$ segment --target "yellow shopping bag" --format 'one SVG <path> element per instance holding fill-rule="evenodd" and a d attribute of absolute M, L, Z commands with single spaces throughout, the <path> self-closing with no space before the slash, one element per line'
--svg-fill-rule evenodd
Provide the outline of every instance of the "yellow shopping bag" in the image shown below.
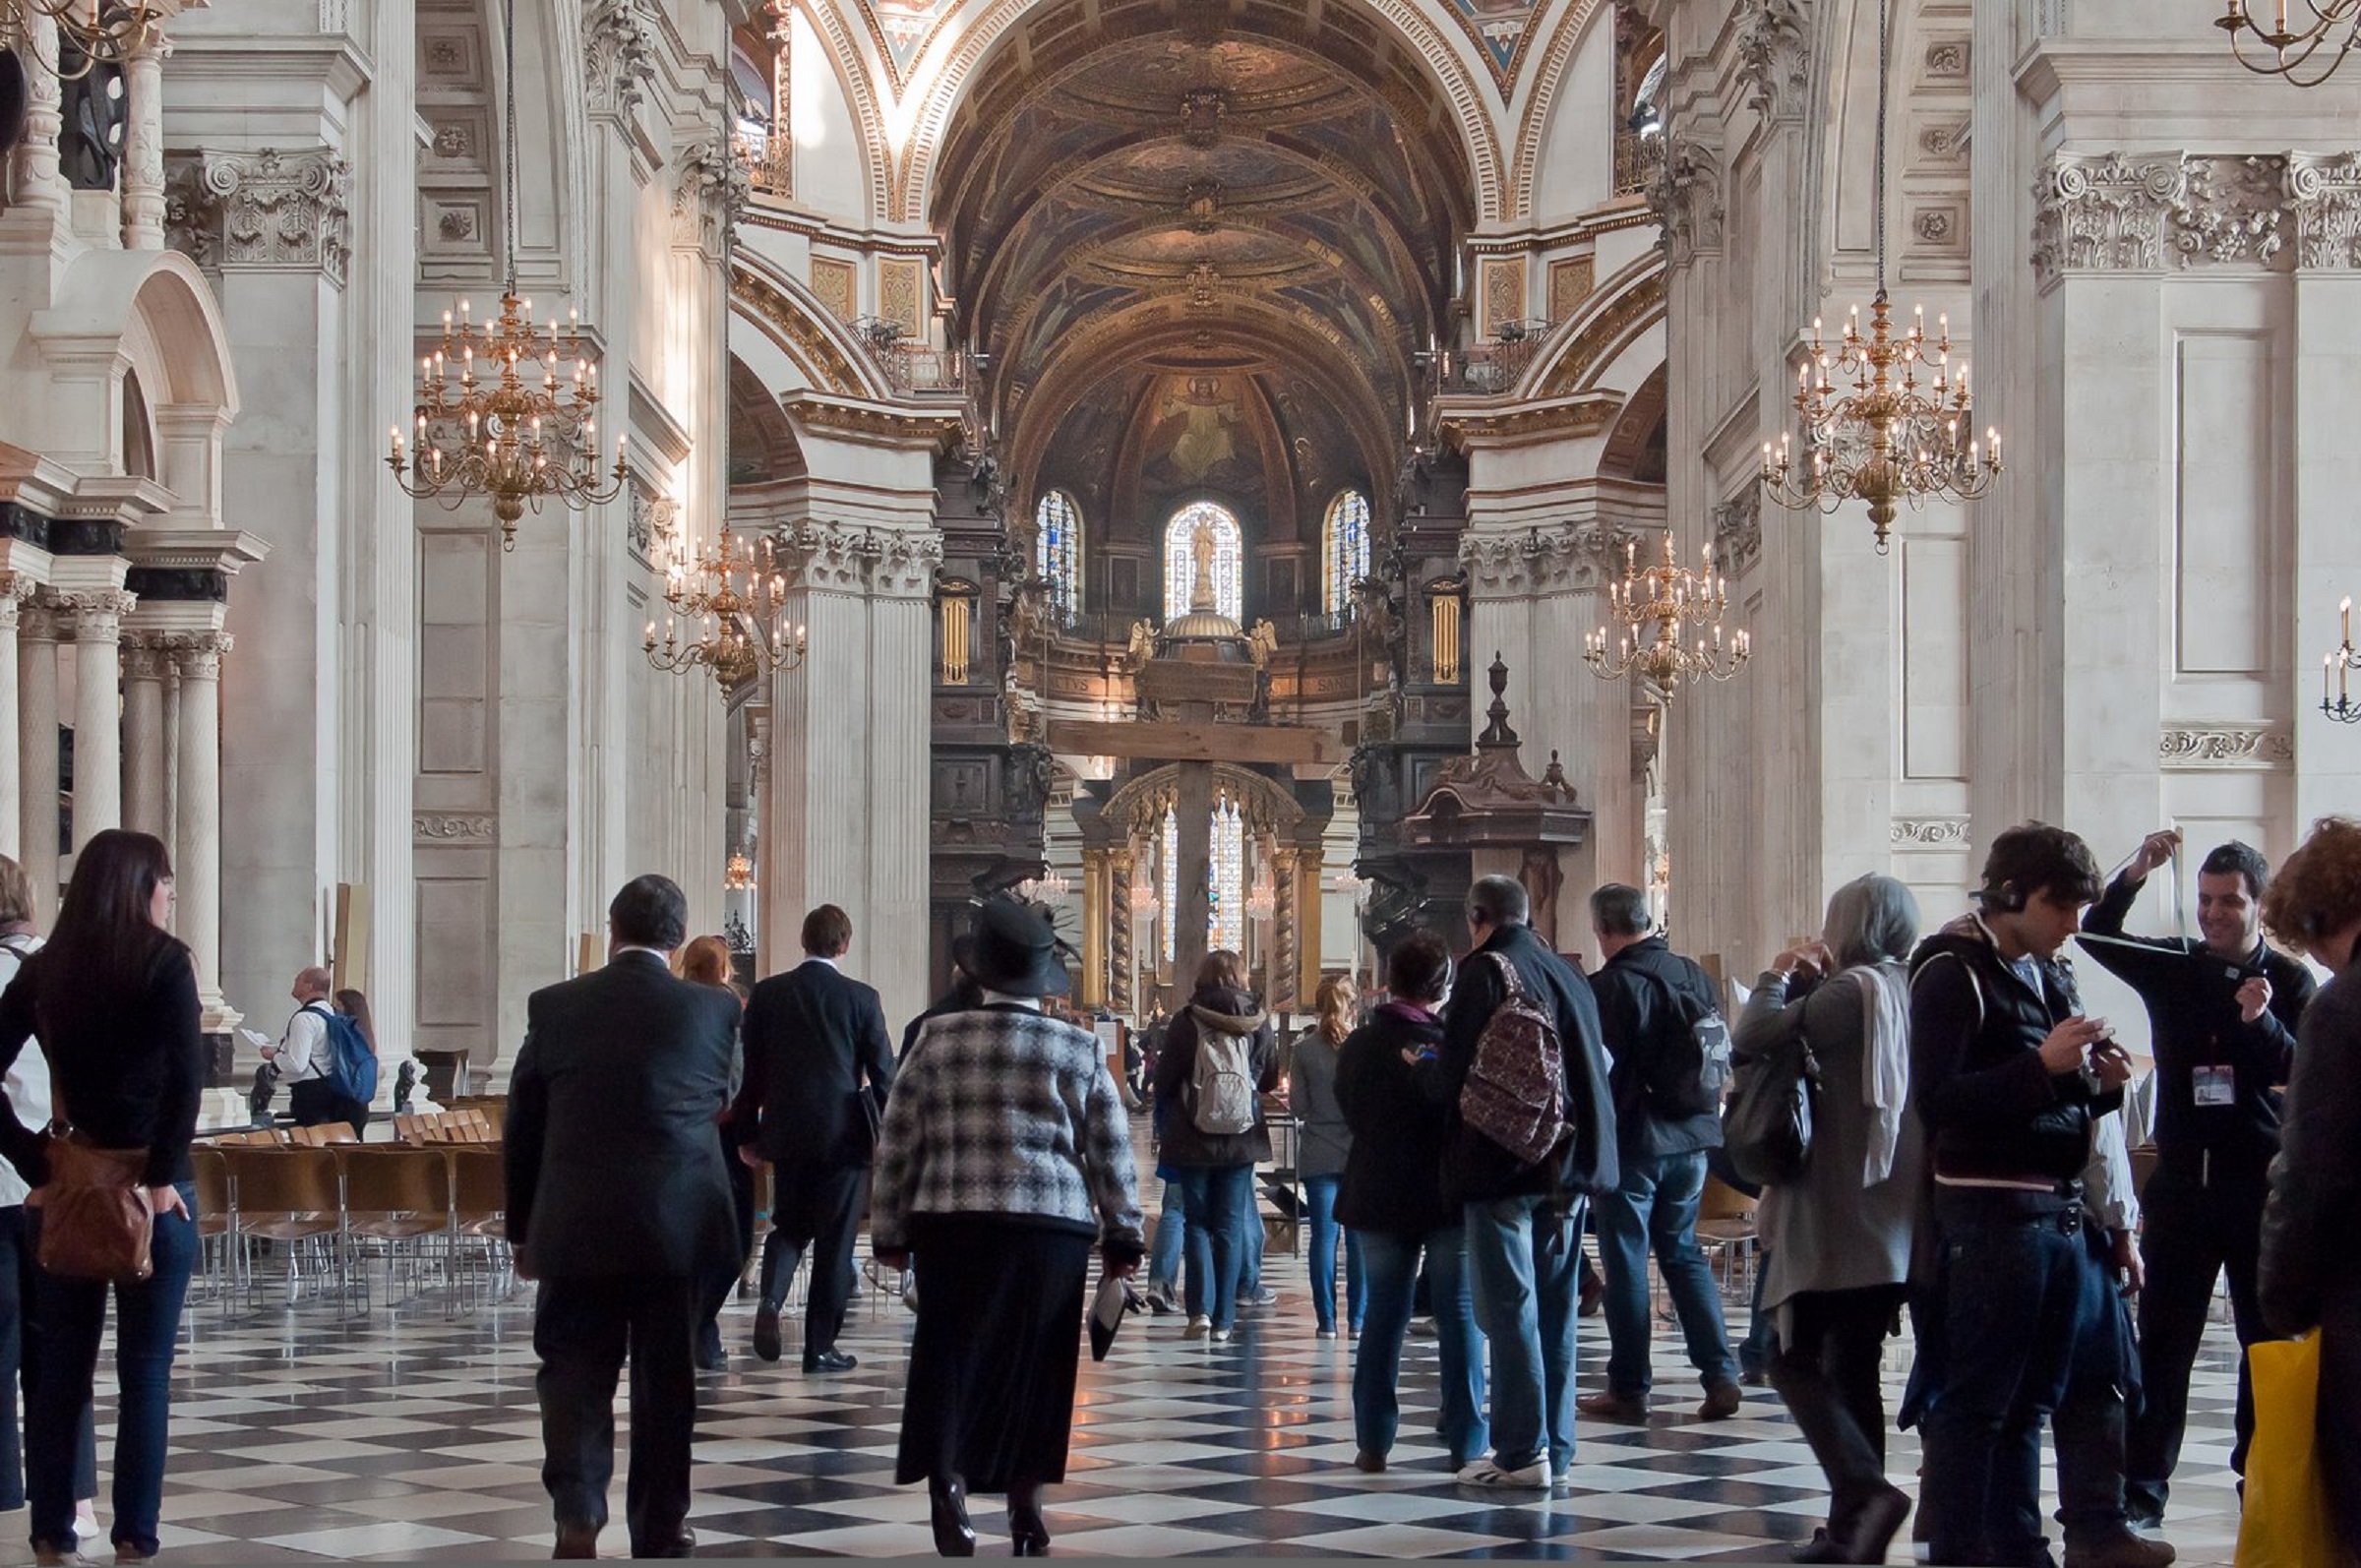
<path fill-rule="evenodd" d="M 2321 1365 L 2320 1338 L 2316 1332 L 2299 1340 L 2256 1343 L 2248 1351 L 2255 1411 L 2255 1430 L 2248 1456 L 2243 1514 L 2235 1560 L 2239 1568 L 2324 1568 L 2352 1560 L 2336 1541 L 2331 1521 L 2327 1488 L 2316 1453 L 2316 1417 Z"/>

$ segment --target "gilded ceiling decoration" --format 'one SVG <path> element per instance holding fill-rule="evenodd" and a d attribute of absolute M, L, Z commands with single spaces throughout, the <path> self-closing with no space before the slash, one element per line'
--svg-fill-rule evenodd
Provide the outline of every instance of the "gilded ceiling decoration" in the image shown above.
<path fill-rule="evenodd" d="M 1504 91 L 1516 78 L 1528 46 L 1536 30 L 1533 25 L 1542 6 L 1540 0 L 1449 0 L 1450 8 L 1483 52 Z"/>
<path fill-rule="evenodd" d="M 861 0 L 858 9 L 887 68 L 897 94 L 904 90 L 913 68 L 958 0 Z"/>

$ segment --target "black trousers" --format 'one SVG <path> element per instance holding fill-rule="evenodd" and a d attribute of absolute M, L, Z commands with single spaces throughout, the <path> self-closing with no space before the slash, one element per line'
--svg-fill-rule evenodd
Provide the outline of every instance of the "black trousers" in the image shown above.
<path fill-rule="evenodd" d="M 1844 1536 L 1857 1515 L 1885 1486 L 1885 1419 L 1880 1373 L 1883 1347 L 1907 1291 L 1901 1284 L 1839 1292 L 1799 1294 L 1787 1305 L 1792 1337 L 1783 1336 L 1768 1375 L 1803 1433 L 1831 1485 L 1831 1533 Z"/>
<path fill-rule="evenodd" d="M 19 1394 L 30 1410 L 39 1347 L 32 1310 L 36 1264 L 23 1205 L 0 1206 L 0 1512 L 22 1509 L 27 1505 L 26 1474 L 19 1415 Z M 79 1422 L 73 1495 L 77 1499 L 94 1498 L 97 1491 L 93 1407 L 86 1404 Z"/>
<path fill-rule="evenodd" d="M 843 1325 L 853 1275 L 854 1241 L 866 1195 L 868 1168 L 786 1163 L 774 1165 L 773 1229 L 765 1242 L 760 1289 L 763 1302 L 774 1306 L 781 1301 L 801 1254 L 810 1249 L 814 1259 L 803 1356 L 808 1367 L 813 1357 L 834 1348 Z"/>
<path fill-rule="evenodd" d="M 717 1265 L 706 1285 L 701 1302 L 702 1322 L 709 1331 L 716 1326 L 719 1313 L 735 1292 L 752 1248 L 756 1202 L 755 1174 L 740 1157 L 736 1142 L 726 1128 L 716 1127 L 729 1178 L 733 1203 L 735 1250 L 725 1265 Z"/>
<path fill-rule="evenodd" d="M 626 1518 L 634 1557 L 664 1555 L 677 1544 L 690 1505 L 696 1384 L 694 1348 L 701 1287 L 696 1277 L 680 1276 L 550 1279 L 540 1283 L 533 1343 L 542 1363 L 536 1378 L 545 1451 L 543 1478 L 560 1528 L 600 1529 L 608 1519 L 607 1491 L 614 1470 L 614 1401 L 620 1370 L 628 1356 L 631 1368 L 631 1464 L 626 1496 Z"/>
<path fill-rule="evenodd" d="M 2144 1408 L 2129 1427 L 2125 1468 L 2128 1488 L 2161 1508 L 2179 1457 L 2186 1426 L 2190 1375 L 2203 1339 L 2216 1279 L 2226 1269 L 2237 1341 L 2242 1348 L 2270 1336 L 2262 1317 L 2258 1287 L 2261 1224 L 2269 1186 L 2266 1171 L 2190 1170 L 2176 1163 L 2153 1174 L 2143 1194 L 2146 1285 L 2138 1303 Z M 2241 1357 L 2231 1468 L 2242 1476 L 2254 1421 L 2250 1380 Z"/>
<path fill-rule="evenodd" d="M 307 1127 L 341 1122 L 349 1123 L 357 1135 L 364 1130 L 369 1118 L 369 1107 L 362 1102 L 340 1094 L 334 1084 L 327 1079 L 312 1078 L 297 1082 L 290 1090 L 289 1107 L 296 1124 Z"/>

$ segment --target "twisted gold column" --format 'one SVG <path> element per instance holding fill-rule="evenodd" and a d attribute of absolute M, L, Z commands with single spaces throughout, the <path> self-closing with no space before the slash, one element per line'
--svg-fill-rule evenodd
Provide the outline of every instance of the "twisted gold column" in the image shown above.
<path fill-rule="evenodd" d="M 1132 919 L 1128 896 L 1133 874 L 1133 857 L 1128 845 L 1108 852 L 1107 860 L 1110 893 L 1105 914 L 1109 962 L 1109 997 L 1112 1010 L 1126 1016 L 1133 1015 Z"/>

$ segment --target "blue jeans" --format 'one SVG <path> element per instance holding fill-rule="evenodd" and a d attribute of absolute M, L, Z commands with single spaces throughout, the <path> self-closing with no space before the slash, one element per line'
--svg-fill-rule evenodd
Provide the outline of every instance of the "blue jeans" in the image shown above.
<path fill-rule="evenodd" d="M 1738 1365 L 1729 1346 L 1715 1281 L 1694 1234 L 1707 1168 L 1704 1152 L 1626 1161 L 1618 1192 L 1599 1200 L 1597 1227 L 1605 1285 L 1604 1315 L 1611 1340 L 1606 1386 L 1614 1395 L 1644 1397 L 1652 1387 L 1651 1337 L 1647 1260 L 1652 1246 L 1685 1338 L 1687 1353 L 1707 1388 L 1737 1382 Z"/>
<path fill-rule="evenodd" d="M 1207 1316 L 1214 1328 L 1230 1328 L 1235 1322 L 1243 1252 L 1240 1223 L 1244 1201 L 1250 1197 L 1252 1166 L 1180 1167 L 1180 1180 L 1189 1235 L 1190 1265 L 1186 1274 L 1185 1306 L 1189 1317 Z M 1197 1266 L 1201 1255 L 1206 1267 Z"/>
<path fill-rule="evenodd" d="M 166 1453 L 171 1372 L 183 1305 L 200 1248 L 195 1226 L 190 1219 L 164 1215 L 153 1222 L 152 1273 L 147 1281 L 112 1286 L 117 1311 L 118 1428 L 113 1471 L 111 1538 L 116 1549 L 155 1554 Z M 91 1403 L 110 1286 L 41 1274 L 37 1279 L 34 1311 L 42 1331 L 26 1433 L 31 1541 L 35 1548 L 74 1550 L 77 1435 L 84 1411 Z M 177 1188 L 193 1214 L 197 1200 L 192 1183 Z"/>
<path fill-rule="evenodd" d="M 1308 1209 L 1310 1285 L 1317 1328 L 1333 1333 L 1337 1327 L 1335 1288 L 1339 1228 L 1335 1218 L 1335 1206 L 1341 1176 L 1329 1175 L 1303 1176 Z M 1362 1233 L 1353 1230 L 1345 1233 L 1347 1306 L 1349 1323 L 1356 1331 L 1362 1326 L 1366 1299 L 1363 1243 Z"/>
<path fill-rule="evenodd" d="M 1491 1346 L 1491 1393 L 1494 1462 L 1504 1470 L 1524 1469 L 1545 1456 L 1553 1472 L 1569 1467 L 1575 1450 L 1575 1354 L 1580 1210 L 1564 1217 L 1552 1211 L 1548 1197 L 1536 1195 L 1466 1205 L 1465 1235 L 1477 1318 Z M 1437 1308 L 1443 1295 L 1437 1280 Z"/>
<path fill-rule="evenodd" d="M 1258 1294 L 1262 1288 L 1262 1275 L 1266 1234 L 1259 1208 L 1254 1169 L 1249 1166 L 1241 1192 L 1240 1216 L 1241 1246 L 1238 1291 L 1241 1297 Z"/>
<path fill-rule="evenodd" d="M 1399 1366 L 1423 1252 L 1431 1273 L 1440 1355 L 1441 1425 L 1454 1470 L 1484 1454 L 1489 1440 L 1484 1409 L 1485 1378 L 1483 1343 L 1476 1326 L 1466 1251 L 1466 1227 L 1453 1225 L 1421 1238 L 1353 1231 L 1363 1252 L 1365 1320 L 1355 1357 L 1353 1402 L 1358 1449 L 1382 1457 L 1389 1453 L 1399 1430 Z"/>
<path fill-rule="evenodd" d="M 1162 1202 L 1146 1276 L 1151 1285 L 1171 1286 L 1180 1280 L 1185 1238 L 1187 1231 L 1181 1190 L 1178 1182 L 1167 1180 L 1163 1183 Z"/>
<path fill-rule="evenodd" d="M 2018 1564 L 2041 1560 L 2046 1545 L 2040 1513 L 2039 1439 L 2042 1417 L 2050 1417 L 2057 1444 L 2061 1513 L 2069 1544 L 2103 1539 L 2122 1530 L 2123 1403 L 2118 1388 L 2127 1360 L 2120 1305 L 2095 1238 L 2082 1232 L 2079 1213 L 2037 1198 L 1944 1192 L 1935 1207 L 1942 1246 L 1936 1297 L 1935 1365 L 1924 1432 L 1925 1469 L 1920 1500 L 1934 1562 Z"/>

